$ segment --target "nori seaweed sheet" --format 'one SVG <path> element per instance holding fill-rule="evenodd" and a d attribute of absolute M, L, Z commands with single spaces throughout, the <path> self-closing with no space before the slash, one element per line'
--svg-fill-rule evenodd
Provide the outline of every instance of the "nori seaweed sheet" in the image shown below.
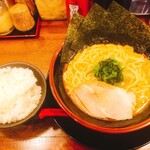
<path fill-rule="evenodd" d="M 72 43 L 71 45 L 71 49 L 74 49 L 72 50 L 77 51 L 83 48 L 84 46 L 89 44 L 89 43 L 96 34 L 97 37 L 97 33 L 100 33 L 100 31 L 106 34 L 108 33 L 106 33 L 107 29 L 105 32 L 104 29 L 107 28 L 109 26 L 110 26 L 108 21 L 106 20 L 108 20 L 107 15 L 108 15 L 107 11 L 97 4 L 95 4 L 91 9 L 88 14 L 84 20 L 82 24 L 79 28 L 76 34 L 76 38 L 75 39 Z M 111 30 L 110 27 L 108 30 Z M 107 22 L 107 26 L 106 24 Z"/>
<path fill-rule="evenodd" d="M 94 37 L 98 37 L 102 34 L 108 35 L 107 34 L 112 30 L 111 27 L 112 23 L 111 20 L 109 20 L 107 11 L 97 4 L 94 4 L 93 6 L 86 17 L 81 25 L 78 30 L 76 34 L 76 38 L 74 40 L 71 45 L 71 49 L 74 49 L 72 50 L 77 51 L 81 49 L 85 46 L 90 44 L 90 42 Z"/>
<path fill-rule="evenodd" d="M 127 10 L 117 3 L 113 1 L 112 2 L 107 9 L 107 13 L 108 12 L 110 17 L 116 25 L 116 26 L 121 23 L 123 22 L 121 21 L 124 21 L 129 15 L 130 17 L 130 14 Z"/>
<path fill-rule="evenodd" d="M 107 10 L 109 13 L 112 20 L 116 22 L 116 26 L 118 31 L 117 32 L 118 34 L 127 35 L 128 35 L 134 44 L 132 45 L 136 45 L 138 44 L 140 48 L 137 51 L 137 52 L 142 53 L 146 51 L 150 46 L 150 29 L 146 24 L 139 20 L 136 16 L 132 14 L 127 10 L 115 2 L 113 1 L 109 6 Z"/>
<path fill-rule="evenodd" d="M 79 27 L 83 21 L 84 19 L 80 14 L 76 13 L 75 13 L 70 21 L 69 25 L 68 26 L 66 38 L 64 42 L 63 49 L 62 48 L 62 53 L 61 62 L 67 62 L 70 57 L 71 59 L 71 56 L 73 56 L 75 52 L 70 49 L 71 42 L 75 39 L 75 34 L 77 31 Z"/>
<path fill-rule="evenodd" d="M 71 45 L 71 49 L 75 51 L 78 51 L 84 48 L 85 46 L 95 44 L 97 38 L 100 44 L 106 42 L 105 38 L 107 37 L 111 42 L 113 38 L 114 35 L 115 39 L 114 42 L 118 40 L 119 41 L 117 42 L 122 44 L 124 41 L 125 43 L 138 48 L 136 48 L 136 52 L 143 53 L 149 46 L 150 48 L 150 44 L 149 33 L 149 29 L 146 25 L 124 8 L 115 2 L 113 1 L 108 8 L 107 11 L 97 4 L 94 4 L 94 5 L 81 25 L 78 30 L 76 34 L 76 38 L 74 40 Z M 126 43 L 123 38 L 123 37 L 126 38 Z"/>
<path fill-rule="evenodd" d="M 112 2 L 109 6 L 107 10 L 107 12 L 109 12 L 112 17 L 112 18 L 117 24 L 120 23 L 118 24 L 122 23 L 126 26 L 125 27 L 129 26 L 130 28 L 128 29 L 132 30 L 130 29 L 135 29 L 141 32 L 149 32 L 150 30 L 150 29 L 147 25 L 140 21 L 139 20 L 136 16 L 132 14 L 127 10 L 123 7 L 114 1 L 112 1 Z M 126 21 L 127 24 L 126 25 L 124 21 Z"/>
<path fill-rule="evenodd" d="M 91 9 L 88 14 L 77 27 L 78 27 L 74 33 L 75 29 L 71 30 L 69 28 L 68 35 L 69 33 L 70 37 L 67 35 L 68 36 L 66 41 L 65 42 L 65 55 L 62 55 L 62 60 L 64 60 L 67 62 L 74 56 L 77 52 L 83 49 L 87 46 L 100 43 L 113 43 L 125 45 L 126 44 L 133 46 L 136 52 L 141 53 L 145 53 L 146 55 L 150 55 L 149 53 L 150 49 L 150 31 L 149 27 L 132 14 L 130 12 L 114 1 L 109 5 L 109 6 L 107 10 L 106 10 L 99 5 L 95 3 Z M 75 22 L 71 22 L 72 24 L 76 22 L 75 20 Z M 74 36 L 71 35 L 73 34 Z"/>

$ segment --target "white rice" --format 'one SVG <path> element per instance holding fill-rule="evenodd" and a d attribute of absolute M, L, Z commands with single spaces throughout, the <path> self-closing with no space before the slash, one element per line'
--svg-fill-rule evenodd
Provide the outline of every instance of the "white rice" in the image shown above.
<path fill-rule="evenodd" d="M 36 84 L 37 80 L 32 72 L 33 71 L 27 68 L 18 68 L 14 67 L 14 68 L 7 67 L 5 68 L 1 68 L 0 71 L 0 123 L 4 124 L 18 121 L 24 118 L 30 114 L 36 107 L 41 97 L 41 87 L 37 85 Z"/>

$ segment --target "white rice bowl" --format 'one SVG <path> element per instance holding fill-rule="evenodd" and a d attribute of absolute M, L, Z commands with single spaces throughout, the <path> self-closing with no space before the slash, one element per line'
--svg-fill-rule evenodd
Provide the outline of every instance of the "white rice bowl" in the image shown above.
<path fill-rule="evenodd" d="M 4 68 L 0 68 L 0 122 L 1 124 L 5 124 L 15 122 L 25 118 L 26 117 L 36 108 L 40 100 L 42 92 L 41 88 L 42 87 L 36 84 L 37 80 L 37 79 L 34 75 L 33 71 L 32 70 L 28 68 L 16 67 L 2 67 Z"/>

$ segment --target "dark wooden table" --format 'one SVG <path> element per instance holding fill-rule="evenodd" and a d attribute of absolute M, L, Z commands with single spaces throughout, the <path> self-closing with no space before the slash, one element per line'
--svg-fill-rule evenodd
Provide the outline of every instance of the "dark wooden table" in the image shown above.
<path fill-rule="evenodd" d="M 23 61 L 31 63 L 36 66 L 42 71 L 46 78 L 48 77 L 49 67 L 52 56 L 55 50 L 61 45 L 64 40 L 66 35 L 67 27 L 68 26 L 66 21 L 44 21 L 40 23 L 40 30 L 39 37 L 35 38 L 26 38 L 4 39 L 0 39 L 0 65 L 8 62 L 17 61 Z M 22 125 L 15 127 L 7 129 L 0 129 L 0 150 L 75 150 L 73 149 L 80 150 L 90 150 L 92 149 L 80 144 L 69 136 L 59 128 L 55 121 L 53 117 L 46 118 L 42 120 L 39 119 L 37 114 L 37 116 L 28 122 Z"/>

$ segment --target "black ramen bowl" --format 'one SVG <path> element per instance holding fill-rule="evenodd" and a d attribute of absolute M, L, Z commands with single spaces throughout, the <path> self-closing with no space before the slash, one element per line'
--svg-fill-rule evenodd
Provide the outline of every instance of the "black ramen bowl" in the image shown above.
<path fill-rule="evenodd" d="M 150 106 L 141 113 L 129 120 L 117 121 L 106 121 L 94 118 L 83 112 L 74 104 L 67 94 L 64 87 L 63 82 L 62 76 L 64 68 L 64 66 L 67 64 L 61 62 L 61 58 L 63 45 L 61 45 L 55 52 L 53 56 L 51 61 L 50 68 L 49 80 L 51 89 L 54 96 L 57 102 L 64 111 L 72 118 L 80 124 L 90 129 L 100 132 L 114 134 L 119 134 L 133 132 L 147 127 L 150 126 Z"/>
<path fill-rule="evenodd" d="M 0 68 L 4 68 L 8 67 L 15 68 L 13 67 L 20 68 L 25 68 L 25 69 L 27 68 L 31 70 L 32 70 L 32 71 L 34 75 L 37 80 L 36 85 L 40 86 L 41 88 L 41 97 L 35 109 L 30 112 L 29 115 L 28 115 L 22 119 L 15 122 L 7 123 L 4 124 L 0 123 L 0 128 L 7 128 L 16 126 L 24 123 L 30 120 L 39 110 L 44 102 L 46 94 L 47 89 L 46 84 L 46 80 L 42 72 L 35 66 L 29 63 L 23 62 L 9 62 L 11 63 L 7 63 L 0 66 Z"/>

